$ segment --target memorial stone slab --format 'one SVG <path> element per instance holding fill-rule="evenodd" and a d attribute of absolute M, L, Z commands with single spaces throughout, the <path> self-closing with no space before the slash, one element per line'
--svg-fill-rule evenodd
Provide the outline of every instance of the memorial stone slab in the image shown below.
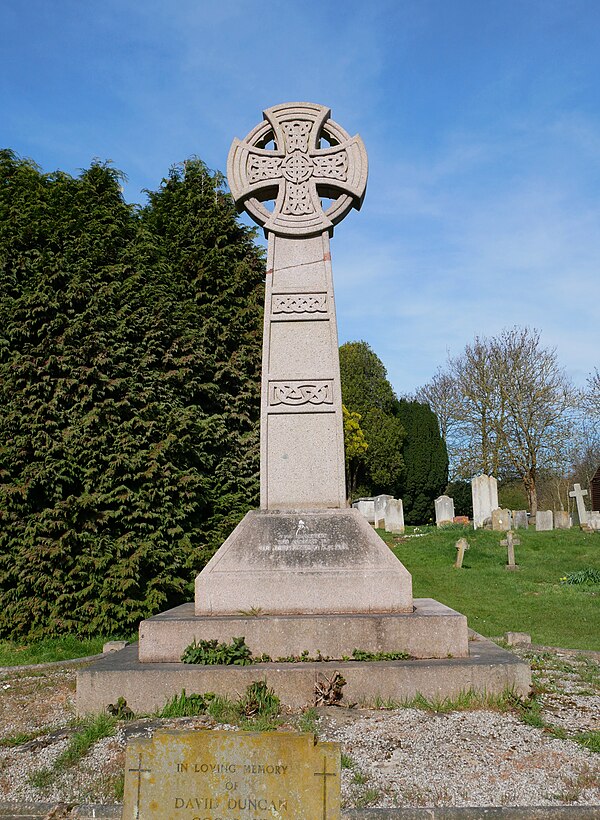
<path fill-rule="evenodd" d="M 265 818 L 293 818 L 297 820 L 339 819 L 340 815 L 340 749 L 338 744 L 321 742 L 315 744 L 313 735 L 282 732 L 261 733 L 201 730 L 156 731 L 152 738 L 134 738 L 129 740 L 126 750 L 123 820 L 219 820 L 227 818 L 254 820 Z"/>
<path fill-rule="evenodd" d="M 600 511 L 593 511 L 588 514 L 588 519 L 587 526 L 591 529 L 598 531 L 600 531 Z"/>
<path fill-rule="evenodd" d="M 393 498 L 388 500 L 385 511 L 384 522 L 385 520 L 385 531 L 390 533 L 403 534 L 405 530 L 403 510 L 403 503 L 401 499 L 395 499 Z"/>
<path fill-rule="evenodd" d="M 513 529 L 528 529 L 528 515 L 526 510 L 513 510 L 512 515 Z"/>
<path fill-rule="evenodd" d="M 554 528 L 566 530 L 571 528 L 571 519 L 568 511 L 562 510 L 555 511 L 553 516 L 554 520 Z"/>
<path fill-rule="evenodd" d="M 385 525 L 385 513 L 387 506 L 389 500 L 394 497 L 390 495 L 382 494 L 374 497 L 374 524 L 375 528 L 383 528 Z"/>
<path fill-rule="evenodd" d="M 492 511 L 492 529 L 495 531 L 507 531 L 511 529 L 512 520 L 510 510 L 498 508 Z"/>
<path fill-rule="evenodd" d="M 499 508 L 498 500 L 497 481 L 494 477 L 481 474 L 472 479 L 473 521 L 474 529 L 482 528 L 487 519 L 491 520 L 492 510 Z"/>
<path fill-rule="evenodd" d="M 520 545 L 520 539 L 514 535 L 513 531 L 508 531 L 505 539 L 500 542 L 502 546 L 507 546 L 507 561 L 506 570 L 516 570 L 518 567 L 515 562 L 514 545 Z"/>
<path fill-rule="evenodd" d="M 446 495 L 442 495 L 436 499 L 434 503 L 435 507 L 436 525 L 439 527 L 444 524 L 452 523 L 454 518 L 454 502 L 452 498 Z"/>
<path fill-rule="evenodd" d="M 553 514 L 552 510 L 542 511 L 538 510 L 536 514 L 536 531 L 548 531 L 553 529 Z"/>

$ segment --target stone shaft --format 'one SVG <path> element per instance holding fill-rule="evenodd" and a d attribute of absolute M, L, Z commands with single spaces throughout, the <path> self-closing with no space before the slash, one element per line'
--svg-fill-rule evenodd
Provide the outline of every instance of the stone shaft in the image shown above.
<path fill-rule="evenodd" d="M 261 508 L 271 510 L 341 508 L 345 506 L 345 477 L 343 427 L 337 329 L 328 233 L 299 239 L 269 234 L 265 303 L 261 415 Z"/>

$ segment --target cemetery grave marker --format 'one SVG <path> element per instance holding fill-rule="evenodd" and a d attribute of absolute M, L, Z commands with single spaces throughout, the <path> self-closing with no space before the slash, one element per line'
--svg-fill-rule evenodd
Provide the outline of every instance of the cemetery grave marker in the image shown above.
<path fill-rule="evenodd" d="M 234 816 L 237 820 L 253 820 L 264 817 L 284 817 L 296 820 L 335 820 L 340 817 L 340 779 L 341 769 L 339 744 L 314 741 L 313 735 L 284 732 L 243 732 L 208 730 L 157 730 L 152 738 L 131 738 L 126 747 L 123 820 L 217 820 Z"/>
<path fill-rule="evenodd" d="M 579 522 L 580 526 L 585 526 L 588 522 L 588 514 L 585 505 L 584 496 L 588 495 L 588 491 L 582 489 L 580 483 L 575 483 L 573 491 L 569 491 L 569 496 L 576 499 Z"/>
<path fill-rule="evenodd" d="M 552 510 L 548 510 L 544 511 L 538 510 L 536 514 L 536 531 L 549 531 L 553 529 L 553 514 Z"/>
<path fill-rule="evenodd" d="M 385 523 L 385 531 L 390 533 L 403 534 L 405 530 L 403 510 L 403 503 L 401 499 L 390 498 L 386 506 L 384 519 Z"/>
<path fill-rule="evenodd" d="M 381 528 L 385 526 L 385 516 L 388 502 L 394 497 L 386 494 L 381 494 L 374 497 L 374 524 L 375 528 Z"/>
<path fill-rule="evenodd" d="M 452 498 L 446 495 L 442 495 L 436 499 L 434 503 L 435 507 L 436 526 L 439 527 L 445 524 L 453 523 L 454 515 L 454 502 Z"/>
<path fill-rule="evenodd" d="M 570 516 L 568 511 L 562 510 L 555 510 L 554 513 L 554 529 L 571 529 L 571 521 Z"/>
<path fill-rule="evenodd" d="M 520 540 L 512 531 L 508 531 L 506 538 L 501 541 L 500 544 L 507 547 L 507 563 L 505 568 L 508 570 L 517 570 L 519 567 L 515 564 L 514 545 L 520 545 Z"/>
<path fill-rule="evenodd" d="M 454 566 L 456 568 L 462 568 L 464 556 L 465 551 L 470 548 L 468 543 L 466 539 L 462 538 L 456 542 L 457 555 L 456 560 Z"/>
<path fill-rule="evenodd" d="M 486 520 L 491 518 L 493 510 L 499 507 L 498 501 L 497 480 L 492 476 L 481 474 L 472 479 L 473 521 L 474 529 L 481 528 Z"/>
<path fill-rule="evenodd" d="M 513 529 L 528 529 L 528 515 L 526 510 L 513 510 L 512 515 Z"/>
<path fill-rule="evenodd" d="M 492 511 L 492 529 L 495 531 L 507 531 L 511 529 L 511 523 L 512 523 L 510 510 L 498 508 Z"/>

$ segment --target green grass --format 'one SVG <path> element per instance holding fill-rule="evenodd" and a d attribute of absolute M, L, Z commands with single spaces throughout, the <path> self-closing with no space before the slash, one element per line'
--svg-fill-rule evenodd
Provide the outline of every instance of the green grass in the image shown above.
<path fill-rule="evenodd" d="M 425 536 L 404 539 L 378 531 L 413 576 L 413 596 L 433 598 L 465 614 L 471 628 L 486 636 L 500 636 L 507 631 L 523 631 L 531 634 L 533 643 L 568 648 L 600 650 L 600 584 L 565 584 L 560 581 L 571 573 L 591 568 L 600 569 L 600 536 L 596 533 L 584 533 L 576 529 L 550 532 L 516 531 L 521 543 L 515 546 L 516 563 L 521 567 L 517 572 L 506 572 L 506 547 L 499 546 L 504 533 L 458 527 L 443 529 L 420 527 Z M 456 553 L 455 542 L 460 537 L 466 537 L 470 546 L 464 557 L 463 570 L 453 569 Z M 408 528 L 408 535 L 417 528 Z"/>
<path fill-rule="evenodd" d="M 82 640 L 73 636 L 66 636 L 60 638 L 43 640 L 38 642 L 25 643 L 21 644 L 5 640 L 0 640 L 0 666 L 13 666 L 52 662 L 94 655 L 102 652 L 103 644 L 109 639 L 101 637 Z"/>

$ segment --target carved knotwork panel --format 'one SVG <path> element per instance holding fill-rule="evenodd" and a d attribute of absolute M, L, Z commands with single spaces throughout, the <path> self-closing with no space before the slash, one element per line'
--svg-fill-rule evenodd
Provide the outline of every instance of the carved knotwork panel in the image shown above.
<path fill-rule="evenodd" d="M 284 404 L 289 407 L 297 407 L 305 405 L 317 406 L 322 405 L 333 405 L 333 386 L 331 381 L 290 381 L 270 382 L 269 387 L 269 407 L 276 407 Z"/>
<path fill-rule="evenodd" d="M 289 314 L 316 313 L 327 313 L 328 309 L 326 292 L 318 294 L 291 294 L 273 295 L 272 300 L 272 311 L 274 314 L 281 313 Z"/>

